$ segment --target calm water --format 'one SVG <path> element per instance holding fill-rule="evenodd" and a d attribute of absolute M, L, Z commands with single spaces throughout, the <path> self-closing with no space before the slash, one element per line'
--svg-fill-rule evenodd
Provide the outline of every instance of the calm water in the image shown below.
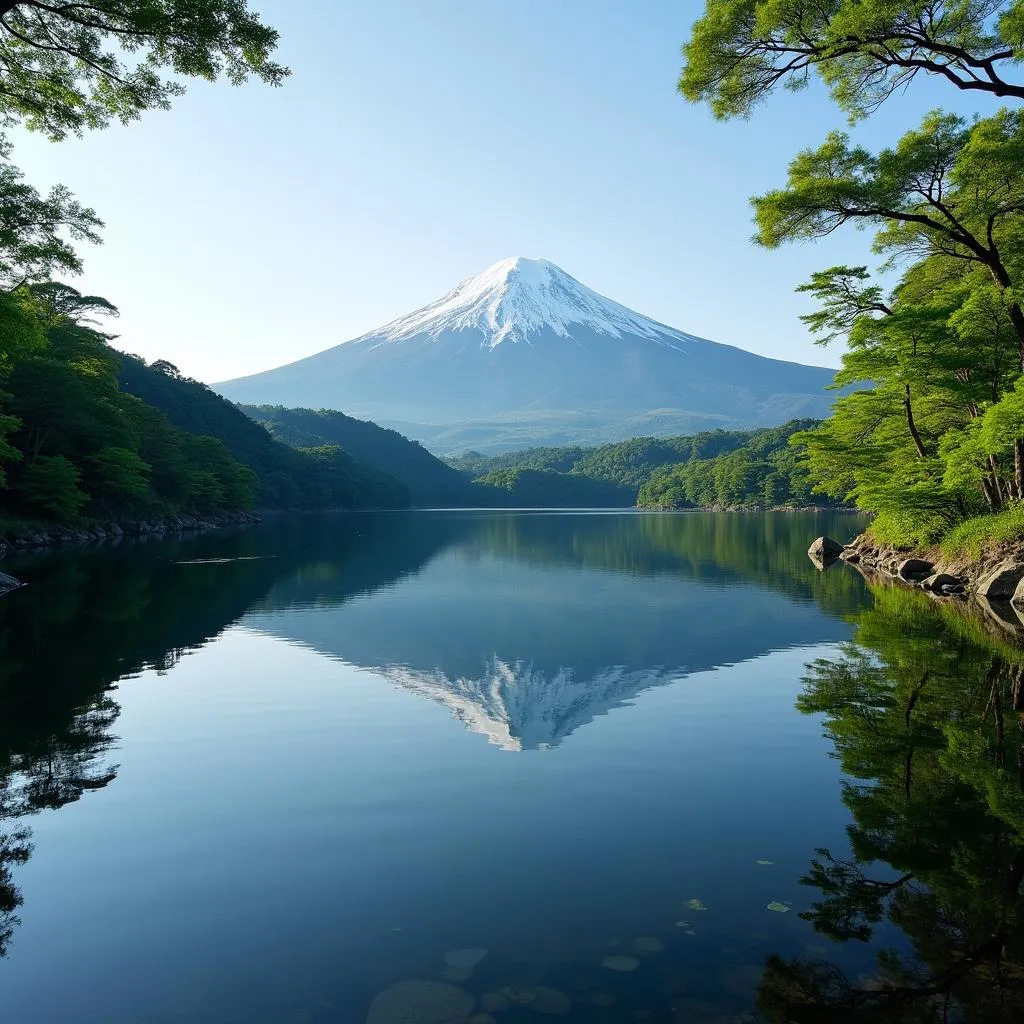
<path fill-rule="evenodd" d="M 817 574 L 804 552 L 817 533 L 848 539 L 861 524 L 847 515 L 675 515 L 452 512 L 280 519 L 254 530 L 4 562 L 31 585 L 0 602 L 0 885 L 0 1018 L 42 1024 L 363 1022 L 375 995 L 406 979 L 434 980 L 464 991 L 405 985 L 375 1004 L 372 1024 L 462 1024 L 485 1007 L 503 1024 L 564 1012 L 566 1021 L 1013 1021 L 1024 1011 L 1024 933 L 1018 904 L 1024 861 L 1021 658 L 1008 626 L 970 617 L 917 594 L 869 587 L 846 565 Z"/>

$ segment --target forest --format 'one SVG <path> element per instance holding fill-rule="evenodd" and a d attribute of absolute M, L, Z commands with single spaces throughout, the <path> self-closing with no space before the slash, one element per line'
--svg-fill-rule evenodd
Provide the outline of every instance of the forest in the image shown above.
<path fill-rule="evenodd" d="M 961 101 L 969 95 L 978 107 L 974 117 L 935 109 L 886 148 L 870 152 L 839 129 L 792 159 L 785 182 L 752 199 L 757 243 L 769 249 L 819 239 L 853 228 L 870 229 L 878 264 L 827 266 L 798 288 L 817 303 L 803 320 L 821 343 L 846 342 L 838 384 L 846 388 L 828 421 L 793 436 L 815 492 L 854 503 L 874 515 L 871 531 L 884 544 L 958 548 L 971 540 L 1024 538 L 1024 313 L 1019 296 L 1024 273 L 1024 88 L 1018 72 L 1024 45 L 1024 4 L 1018 1 L 888 3 L 883 0 L 835 0 L 813 5 L 757 0 L 709 0 L 686 45 L 679 88 L 687 100 L 707 104 L 718 119 L 747 117 L 779 89 L 801 90 L 816 76 L 854 125 L 925 78 Z"/>
<path fill-rule="evenodd" d="M 749 430 L 717 430 L 669 438 L 637 438 L 596 447 L 533 448 L 488 457 L 472 451 L 448 460 L 450 464 L 481 484 L 505 489 L 527 504 L 565 504 L 564 496 L 573 495 L 576 504 L 619 507 L 626 505 L 660 509 L 801 507 L 842 504 L 838 499 L 813 495 L 807 470 L 801 463 L 801 449 L 791 444 L 791 438 L 817 426 L 814 420 L 795 420 L 780 427 Z"/>

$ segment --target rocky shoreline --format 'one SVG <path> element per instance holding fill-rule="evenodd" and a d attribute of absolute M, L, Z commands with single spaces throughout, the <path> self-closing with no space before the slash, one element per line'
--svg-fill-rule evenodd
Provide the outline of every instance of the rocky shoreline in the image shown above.
<path fill-rule="evenodd" d="M 239 511 L 207 514 L 202 516 L 184 515 L 171 515 L 135 520 L 123 520 L 72 526 L 41 526 L 0 535 L 0 558 L 7 552 L 19 552 L 70 545 L 122 539 L 126 537 L 161 537 L 169 535 L 203 531 L 238 525 L 258 524 L 262 518 L 251 513 Z"/>
<path fill-rule="evenodd" d="M 917 551 L 877 544 L 866 532 L 844 546 L 824 536 L 814 541 L 808 551 L 810 559 L 822 570 L 838 560 L 845 561 L 866 576 L 887 578 L 909 587 L 919 588 L 938 596 L 959 597 L 970 595 L 996 602 L 1008 602 L 1019 610 L 1024 625 L 1024 546 L 1014 543 L 992 545 L 975 558 L 947 558 L 939 548 Z"/>

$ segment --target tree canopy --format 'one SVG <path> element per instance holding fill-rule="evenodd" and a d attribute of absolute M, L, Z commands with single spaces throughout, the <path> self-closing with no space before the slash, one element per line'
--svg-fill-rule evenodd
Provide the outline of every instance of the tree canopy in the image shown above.
<path fill-rule="evenodd" d="M 999 98 L 1024 99 L 1024 78 L 1018 66 L 1024 55 L 1024 3 L 1017 0 L 824 0 L 707 0 L 704 15 L 694 24 L 690 40 L 682 47 L 685 61 L 678 88 L 688 100 L 707 102 L 716 116 L 722 119 L 747 115 L 778 86 L 797 91 L 807 86 L 812 70 L 819 74 L 837 103 L 854 121 L 871 113 L 890 96 L 921 74 L 939 77 L 958 90 Z"/>
<path fill-rule="evenodd" d="M 114 119 L 127 123 L 153 108 L 167 108 L 185 89 L 181 79 L 198 78 L 212 81 L 223 76 L 236 86 L 252 76 L 278 86 L 290 72 L 272 59 L 279 33 L 262 23 L 243 0 L 96 0 L 74 3 L 57 0 L 0 0 L 0 124 L 21 123 L 56 140 L 109 124 Z"/>

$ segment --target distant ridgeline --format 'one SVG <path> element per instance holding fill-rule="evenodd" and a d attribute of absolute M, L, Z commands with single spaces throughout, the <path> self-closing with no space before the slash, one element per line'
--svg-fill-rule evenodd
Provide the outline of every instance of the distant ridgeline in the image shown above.
<path fill-rule="evenodd" d="M 818 425 L 815 420 L 794 420 L 780 427 L 751 430 L 717 430 L 670 438 L 641 438 L 590 448 L 577 447 L 533 448 L 489 457 L 472 452 L 446 461 L 481 484 L 504 489 L 515 498 L 510 504 L 559 504 L 543 500 L 545 494 L 557 495 L 575 485 L 593 500 L 580 503 L 607 506 L 637 505 L 648 508 L 760 508 L 780 506 L 800 507 L 821 504 L 821 498 L 812 496 L 808 473 L 798 464 L 799 450 L 788 443 L 791 435 Z"/>

